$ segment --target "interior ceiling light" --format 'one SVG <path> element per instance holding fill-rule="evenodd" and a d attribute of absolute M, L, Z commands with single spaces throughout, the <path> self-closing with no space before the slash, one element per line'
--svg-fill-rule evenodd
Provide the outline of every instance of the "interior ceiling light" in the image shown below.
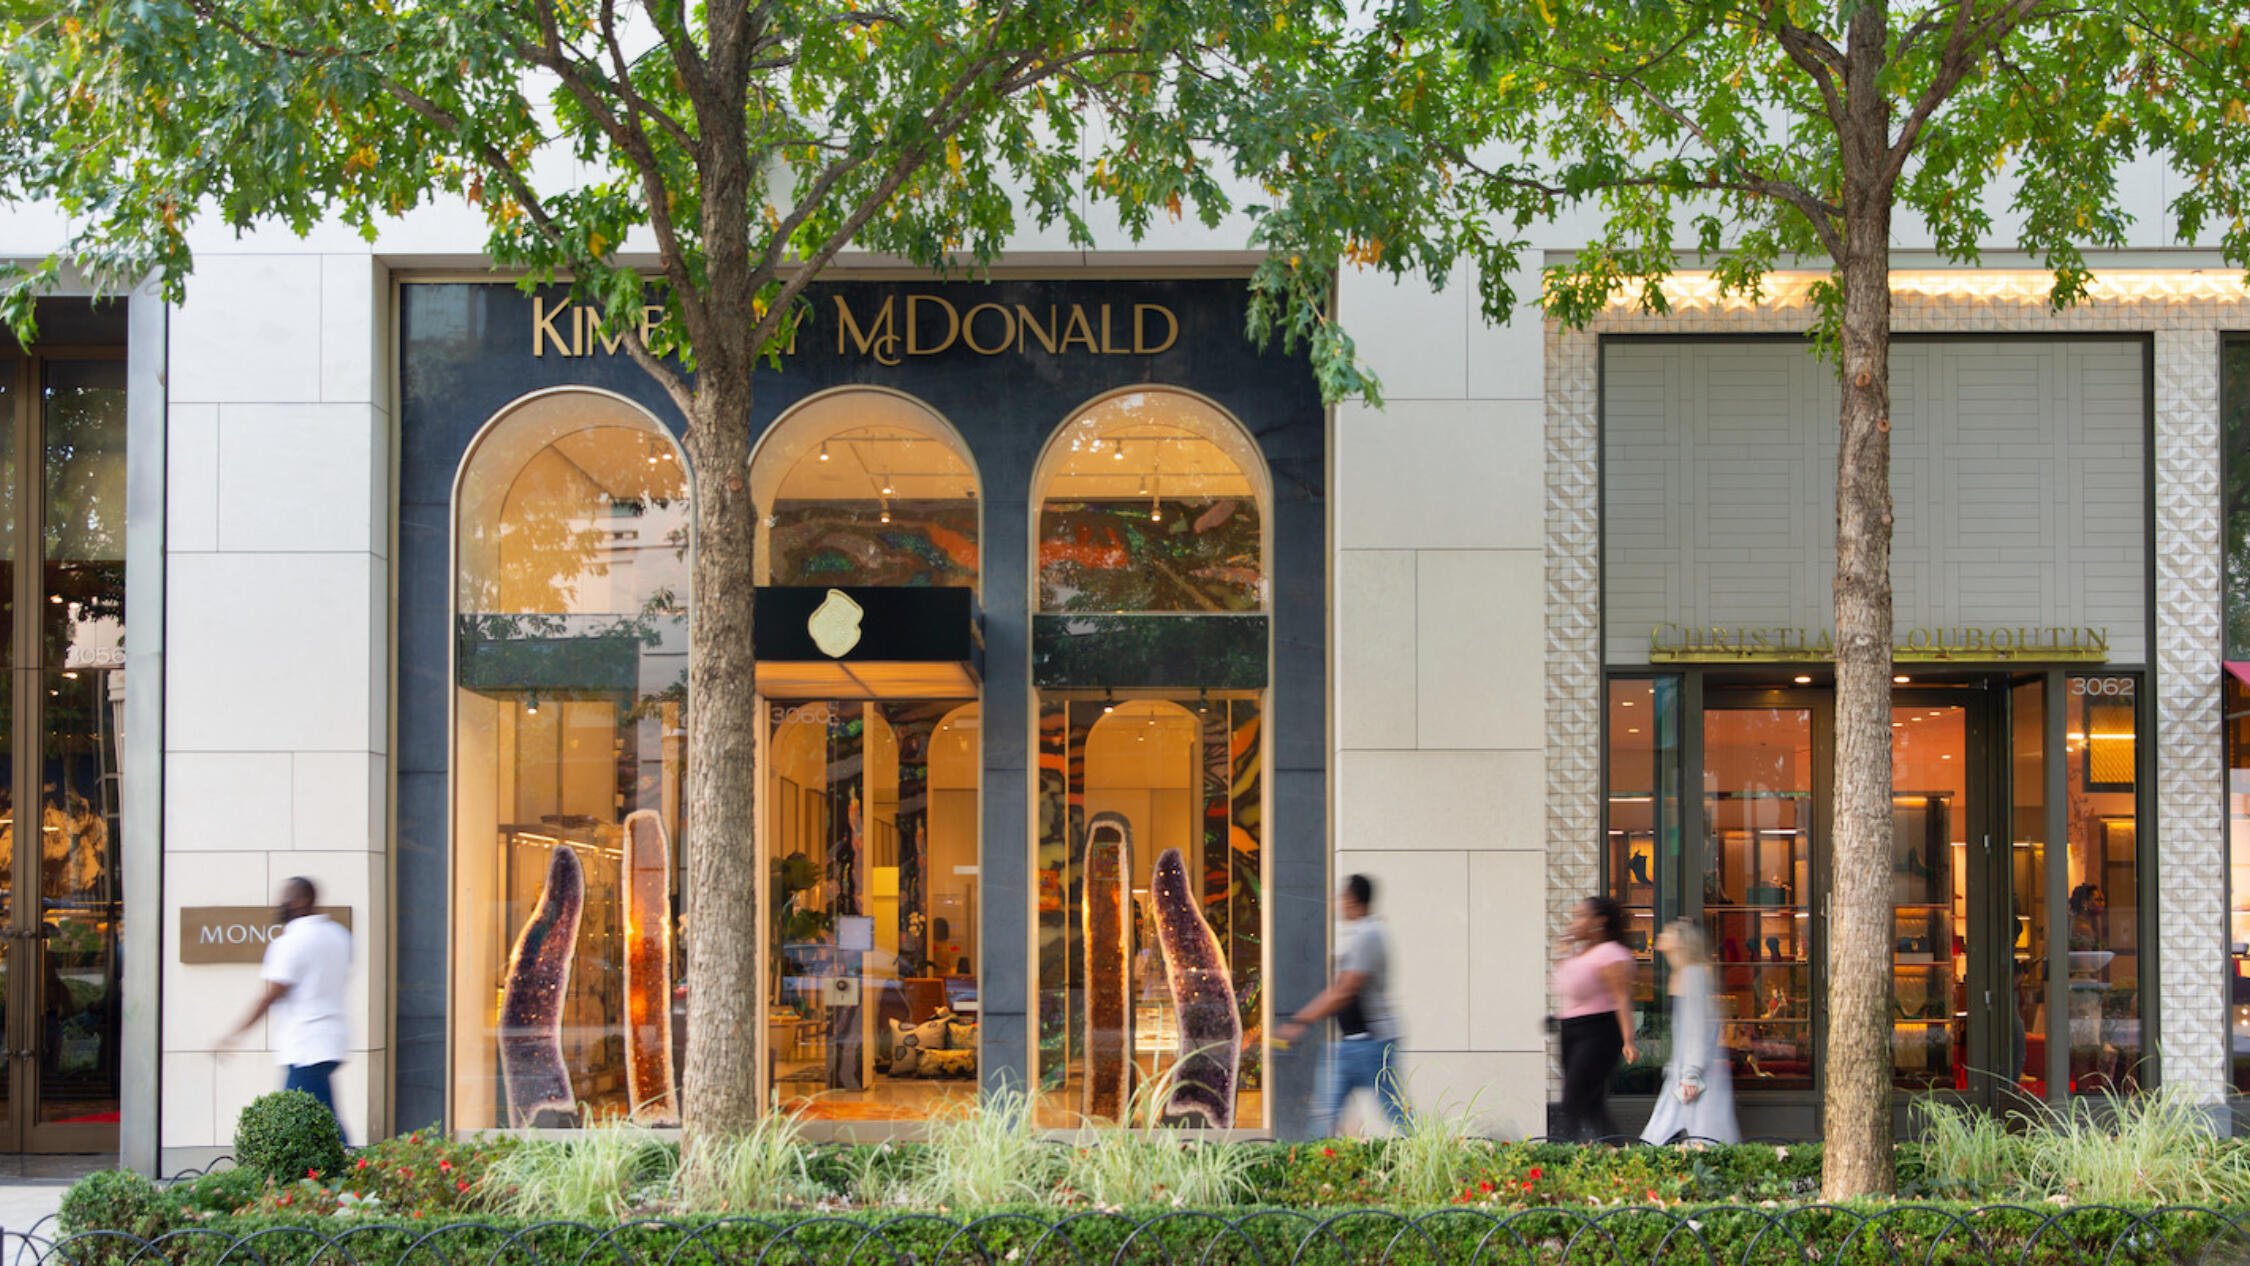
<path fill-rule="evenodd" d="M 831 460 L 830 455 L 826 441 L 822 441 L 819 446 L 817 454 L 817 459 L 822 462 L 827 462 Z"/>
<path fill-rule="evenodd" d="M 889 496 L 894 495 L 895 490 L 890 477 L 886 475 L 883 477 L 880 491 L 883 496 Z"/>
<path fill-rule="evenodd" d="M 1911 679 L 1908 675 L 1901 674 L 1893 677 L 1894 684 L 1908 684 Z"/>
<path fill-rule="evenodd" d="M 1811 684 L 1814 679 L 1809 675 L 1800 674 L 1795 676 L 1793 679 L 1795 683 L 1800 685 Z"/>
<path fill-rule="evenodd" d="M 1113 460 L 1122 461 L 1125 459 L 1125 455 L 1122 439 L 1113 441 Z"/>
<path fill-rule="evenodd" d="M 1105 697 L 1103 705 L 1103 711 L 1105 715 L 1112 714 L 1115 710 L 1116 704 L 1113 692 L 1105 692 Z"/>

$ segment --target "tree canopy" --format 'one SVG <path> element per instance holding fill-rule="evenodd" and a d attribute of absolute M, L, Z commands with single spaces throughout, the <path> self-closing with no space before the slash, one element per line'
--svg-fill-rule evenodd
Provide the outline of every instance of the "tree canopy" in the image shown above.
<path fill-rule="evenodd" d="M 1851 180 L 1890 182 L 1896 210 L 1925 228 L 1935 252 L 1953 263 L 1979 263 L 1990 249 L 2018 249 L 2054 272 L 2057 303 L 2081 297 L 2090 273 L 2087 252 L 2129 245 L 2128 190 L 2171 170 L 2168 210 L 2178 237 L 2250 266 L 2250 51 L 2242 12 L 2189 0 L 2133 0 L 2093 6 L 2056 0 L 1608 0 L 1432 3 L 1402 0 L 1380 6 L 1364 29 L 1277 73 L 1274 114 L 1319 120 L 1295 135 L 1270 134 L 1244 152 L 1267 176 L 1274 204 L 1260 231 L 1277 252 L 1265 282 L 1272 295 L 1343 265 L 1445 276 L 1464 261 L 1478 266 L 1486 315 L 1503 320 L 1528 299 L 1565 321 L 1584 322 L 1620 296 L 1663 311 L 1662 278 L 1685 263 L 1709 268 L 1732 292 L 1750 293 L 1776 267 L 1830 268 L 1851 246 L 1846 212 Z M 1529 226 L 1560 217 L 1585 226 L 1568 259 L 1545 265 L 1540 294 L 1519 296 L 1511 279 L 1528 266 Z M 1878 45 L 1854 49 L 1851 21 L 1871 12 L 1881 20 Z M 1855 108 L 1878 123 L 1865 139 L 1851 134 Z M 1833 323 L 1837 291 L 1821 288 Z"/>

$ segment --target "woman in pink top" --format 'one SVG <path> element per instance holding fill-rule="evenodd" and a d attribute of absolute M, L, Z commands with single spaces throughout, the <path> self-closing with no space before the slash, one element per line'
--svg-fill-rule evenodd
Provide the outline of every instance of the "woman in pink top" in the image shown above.
<path fill-rule="evenodd" d="M 1614 1134 L 1606 1109 L 1608 1081 L 1621 1060 L 1635 1060 L 1631 989 L 1634 959 L 1624 944 L 1625 914 L 1615 899 L 1597 895 L 1580 903 L 1564 944 L 1565 959 L 1554 972 L 1553 987 L 1561 1044 L 1562 1090 L 1560 1137 L 1568 1141 L 1586 1141 Z"/>

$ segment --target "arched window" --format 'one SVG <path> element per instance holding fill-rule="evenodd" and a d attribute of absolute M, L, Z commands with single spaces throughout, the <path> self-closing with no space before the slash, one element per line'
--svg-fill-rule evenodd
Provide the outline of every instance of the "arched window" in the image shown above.
<path fill-rule="evenodd" d="M 756 582 L 763 585 L 975 586 L 979 575 L 977 477 L 962 440 L 941 417 L 911 397 L 882 389 L 854 388 L 819 395 L 790 411 L 761 442 L 752 464 L 752 493 L 761 517 Z"/>
<path fill-rule="evenodd" d="M 1178 389 L 1151 387 L 1111 393 L 1072 417 L 1051 439 L 1035 473 L 1035 674 L 1039 706 L 1038 835 L 1034 845 L 1039 1111 L 1044 1124 L 1065 1125 L 1088 1120 L 1254 1129 L 1265 1123 L 1263 894 L 1269 584 L 1270 483 L 1252 437 L 1237 421 L 1206 399 Z"/>
<path fill-rule="evenodd" d="M 1237 422 L 1200 396 L 1174 389 L 1149 387 L 1110 394 L 1076 415 L 1051 439 L 1035 480 L 1039 499 L 1036 598 L 1041 612 L 1253 612 L 1268 607 L 1265 555 L 1267 483 L 1254 443 Z"/>
<path fill-rule="evenodd" d="M 462 1128 L 572 1126 L 619 1115 L 654 1124 L 676 1123 L 678 1049 L 674 1022 L 687 644 L 689 480 L 674 440 L 645 410 L 608 393 L 573 388 L 524 398 L 491 422 L 466 456 L 455 489 L 454 896 L 453 1121 Z"/>
<path fill-rule="evenodd" d="M 911 671 L 854 660 L 840 673 L 796 673 L 761 662 L 760 678 L 767 702 L 760 831 L 771 914 L 765 977 L 767 1059 L 774 1102 L 814 1120 L 915 1120 L 976 1098 L 979 1061 L 979 815 L 982 758 L 976 681 L 968 672 Z M 883 588 L 976 587 L 979 577 L 979 484 L 967 449 L 951 425 L 912 397 L 876 388 L 848 388 L 812 397 L 777 421 L 752 458 L 751 485 L 762 523 L 756 567 L 760 585 L 855 591 L 871 604 Z"/>

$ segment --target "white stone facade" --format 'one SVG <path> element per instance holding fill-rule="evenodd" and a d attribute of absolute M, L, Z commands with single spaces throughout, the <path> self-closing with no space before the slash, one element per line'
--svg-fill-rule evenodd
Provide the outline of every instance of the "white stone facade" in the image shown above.
<path fill-rule="evenodd" d="M 1786 282 L 1756 308 L 1683 284 L 1672 317 L 1611 313 L 1589 331 L 1564 331 L 1527 314 L 1500 328 L 1482 322 L 1472 285 L 1442 290 L 1356 275 L 1342 279 L 1340 313 L 1384 385 L 1385 407 L 1338 406 L 1331 417 L 1329 813 L 1332 875 L 1368 872 L 1393 931 L 1411 1094 L 1422 1105 L 1473 1103 L 1488 1128 L 1513 1137 L 1543 1132 L 1551 1062 L 1543 1029 L 1549 949 L 1573 901 L 1599 887 L 1601 690 L 1597 351 L 1608 332 L 1780 333 L 1804 328 L 1801 286 Z M 262 1034 L 232 1051 L 219 1042 L 256 991 L 254 967 L 180 965 L 175 940 L 183 906 L 262 904 L 285 876 L 307 874 L 356 915 L 355 1056 L 340 1075 L 340 1108 L 355 1137 L 426 1124 L 391 1119 L 388 1100 L 392 998 L 444 983 L 395 980 L 390 949 L 395 424 L 390 299 L 401 278 L 479 268 L 472 222 L 428 216 L 397 227 L 371 247 L 341 232 L 206 241 L 161 353 L 164 414 L 161 979 L 129 978 L 138 1007 L 160 1007 L 159 1108 L 121 1124 L 166 1169 L 225 1150 L 239 1106 L 278 1083 Z M 2218 336 L 2250 327 L 2250 300 L 2206 257 L 2127 257 L 2087 304 L 2054 314 L 2020 273 L 1916 273 L 1900 289 L 1901 329 L 1981 332 L 2145 332 L 2155 336 L 2155 515 L 2160 991 L 2165 1076 L 2215 1100 L 2226 1083 L 2224 764 L 2219 725 Z M 1010 265 L 1064 277 L 1126 276 L 1182 266 L 1243 268 L 1241 224 L 1165 227 L 1166 241 L 1087 255 L 1029 238 Z M 39 252 L 51 227 L 27 218 L 0 236 L 0 251 Z"/>

